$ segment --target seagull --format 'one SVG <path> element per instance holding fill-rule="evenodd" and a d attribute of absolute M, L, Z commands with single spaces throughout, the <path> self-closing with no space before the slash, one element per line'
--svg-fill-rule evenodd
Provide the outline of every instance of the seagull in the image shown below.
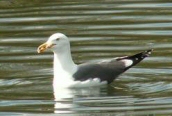
<path fill-rule="evenodd" d="M 79 87 L 90 87 L 104 85 L 112 83 L 118 76 L 135 65 L 137 64 L 145 58 L 149 56 L 153 50 L 154 49 L 150 49 L 143 52 L 138 53 L 134 55 L 121 57 L 113 58 L 96 62 L 89 62 L 77 65 L 72 59 L 70 47 L 70 42 L 67 36 L 61 33 L 56 33 L 52 35 L 51 35 L 47 41 L 38 47 L 37 51 L 38 53 L 42 53 L 48 49 L 50 49 L 54 54 L 54 64 L 53 62 L 54 68 L 53 88 L 64 87 L 68 87 L 72 88 Z"/>

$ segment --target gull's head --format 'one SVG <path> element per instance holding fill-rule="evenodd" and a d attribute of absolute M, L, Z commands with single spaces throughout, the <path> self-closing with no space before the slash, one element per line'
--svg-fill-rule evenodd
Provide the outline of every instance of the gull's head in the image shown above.
<path fill-rule="evenodd" d="M 38 53 L 41 53 L 48 49 L 52 50 L 54 52 L 63 51 L 63 49 L 66 49 L 64 48 L 71 46 L 69 45 L 69 41 L 67 37 L 68 36 L 63 35 L 65 34 L 59 33 L 54 33 L 56 34 L 51 35 L 47 41 L 39 46 L 37 50 Z"/>

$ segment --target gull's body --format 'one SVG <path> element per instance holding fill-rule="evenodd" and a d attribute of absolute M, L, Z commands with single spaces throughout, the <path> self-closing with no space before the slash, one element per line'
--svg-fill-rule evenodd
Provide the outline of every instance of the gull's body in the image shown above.
<path fill-rule="evenodd" d="M 78 65 L 75 64 L 72 59 L 71 55 L 70 44 L 69 40 L 64 34 L 60 33 L 56 33 L 51 36 L 50 37 L 47 42 L 43 44 L 38 47 L 38 53 L 44 52 L 47 48 L 51 49 L 54 53 L 54 77 L 53 84 L 54 88 L 63 87 L 79 87 L 96 86 L 100 85 L 109 84 L 117 77 L 128 69 L 135 65 L 141 61 L 146 57 L 150 55 L 152 50 L 148 50 L 144 52 L 142 52 L 132 56 L 128 56 L 110 59 L 110 60 L 103 61 L 92 63 L 86 63 Z"/>

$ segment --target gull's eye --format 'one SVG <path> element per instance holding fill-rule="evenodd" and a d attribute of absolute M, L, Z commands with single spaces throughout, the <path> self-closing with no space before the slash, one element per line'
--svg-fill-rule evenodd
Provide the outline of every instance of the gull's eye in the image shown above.
<path fill-rule="evenodd" d="M 56 41 L 60 40 L 60 38 L 56 38 Z"/>

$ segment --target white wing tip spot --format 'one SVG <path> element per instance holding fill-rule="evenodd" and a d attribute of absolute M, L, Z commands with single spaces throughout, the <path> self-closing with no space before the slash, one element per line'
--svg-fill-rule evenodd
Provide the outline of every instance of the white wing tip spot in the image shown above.
<path fill-rule="evenodd" d="M 124 59 L 126 60 L 123 60 L 125 67 L 128 67 L 132 65 L 133 63 L 133 61 L 128 59 Z"/>

